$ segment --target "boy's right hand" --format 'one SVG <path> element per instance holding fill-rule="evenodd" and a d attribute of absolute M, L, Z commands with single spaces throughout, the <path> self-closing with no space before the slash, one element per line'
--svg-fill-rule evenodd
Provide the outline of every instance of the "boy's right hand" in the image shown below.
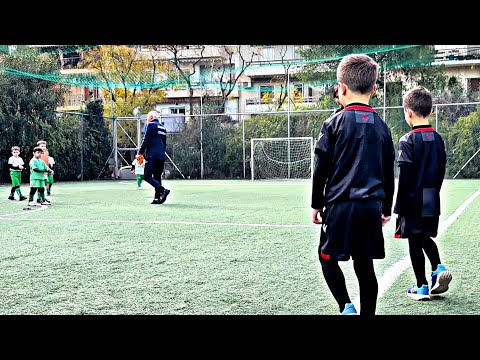
<path fill-rule="evenodd" d="M 322 224 L 323 211 L 324 210 L 314 209 L 312 211 L 312 222 L 315 224 Z"/>
<path fill-rule="evenodd" d="M 391 218 L 391 216 L 386 216 L 382 214 L 381 218 L 382 222 L 382 228 Z"/>

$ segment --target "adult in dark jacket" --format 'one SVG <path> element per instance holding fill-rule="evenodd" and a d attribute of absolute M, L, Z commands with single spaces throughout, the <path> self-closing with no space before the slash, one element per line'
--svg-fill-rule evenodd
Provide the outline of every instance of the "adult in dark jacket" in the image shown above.
<path fill-rule="evenodd" d="M 146 160 L 145 173 L 145 181 L 147 182 L 155 188 L 155 194 L 152 204 L 160 204 L 164 203 L 170 191 L 162 186 L 161 178 L 164 168 L 166 152 L 166 129 L 164 125 L 159 122 L 159 117 L 157 111 L 150 111 L 147 116 L 147 124 L 143 140 L 139 150 L 138 154 L 144 156 Z"/>

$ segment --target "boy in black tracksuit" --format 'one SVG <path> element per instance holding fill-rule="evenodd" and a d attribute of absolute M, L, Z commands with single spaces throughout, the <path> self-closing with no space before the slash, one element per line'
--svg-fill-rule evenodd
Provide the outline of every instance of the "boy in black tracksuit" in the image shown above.
<path fill-rule="evenodd" d="M 445 146 L 442 138 L 429 124 L 428 119 L 432 112 L 432 95 L 426 88 L 419 86 L 406 93 L 403 100 L 404 113 L 406 121 L 413 129 L 401 138 L 398 145 L 399 153 L 398 163 L 399 169 L 399 176 L 397 196 L 394 211 L 397 215 L 395 238 L 408 238 L 409 252 L 417 284 L 407 288 L 407 295 L 415 300 L 429 300 L 431 295 L 436 295 L 447 291 L 452 275 L 441 262 L 437 246 L 431 237 L 437 237 L 440 211 L 440 191 L 445 174 L 446 158 Z M 430 261 L 432 269 L 432 277 L 430 291 L 425 274 L 425 260 L 424 251 Z"/>
<path fill-rule="evenodd" d="M 337 261 L 348 261 L 352 256 L 354 269 L 359 282 L 361 315 L 375 315 L 378 292 L 378 285 L 373 263 L 373 259 L 381 259 L 385 257 L 382 226 L 390 220 L 394 189 L 394 168 L 395 152 L 390 129 L 369 104 L 370 97 L 376 90 L 376 81 L 378 77 L 378 64 L 365 54 L 352 54 L 343 58 L 337 69 L 339 102 L 344 108 L 325 121 L 315 147 L 315 158 L 311 199 L 312 221 L 317 224 L 322 224 L 319 247 L 319 258 L 323 274 L 329 288 L 338 304 L 340 313 L 344 315 L 358 314 L 351 301 L 347 290 L 344 275 Z"/>

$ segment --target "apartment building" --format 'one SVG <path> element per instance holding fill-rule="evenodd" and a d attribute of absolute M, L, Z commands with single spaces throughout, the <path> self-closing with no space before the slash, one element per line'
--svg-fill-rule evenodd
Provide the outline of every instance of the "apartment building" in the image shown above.
<path fill-rule="evenodd" d="M 325 89 L 306 86 L 296 79 L 295 75 L 301 67 L 301 58 L 297 51 L 302 46 L 292 45 L 276 45 L 268 46 L 240 45 L 235 46 L 221 45 L 186 45 L 175 47 L 169 46 L 157 49 L 157 57 L 169 62 L 178 64 L 184 72 L 191 75 L 190 79 L 193 92 L 191 100 L 196 106 L 195 111 L 201 114 L 202 100 L 221 97 L 220 82 L 225 84 L 229 81 L 235 84 L 225 104 L 225 113 L 244 113 L 266 111 L 276 107 L 275 103 L 281 91 L 285 92 L 288 85 L 290 89 L 290 96 L 296 101 L 313 104 L 318 100 L 318 94 Z M 157 105 L 157 110 L 164 115 L 184 115 L 188 118 L 190 114 L 189 88 L 181 89 L 167 89 L 167 93 L 163 103 Z M 286 100 L 282 108 L 288 107 Z M 235 80 L 230 80 L 231 75 Z M 144 51 L 152 51 L 150 48 Z"/>
<path fill-rule="evenodd" d="M 441 65 L 445 66 L 446 75 L 458 77 L 467 93 L 480 91 L 480 45 L 435 45 L 436 55 L 436 59 L 433 65 Z"/>
<path fill-rule="evenodd" d="M 290 101 L 299 102 L 305 105 L 314 104 L 318 101 L 320 94 L 325 90 L 324 87 L 316 87 L 304 84 L 295 76 L 302 66 L 302 58 L 297 51 L 302 49 L 304 45 L 272 45 L 257 47 L 254 59 L 250 65 L 245 71 L 244 75 L 246 80 L 239 85 L 242 90 L 239 102 L 240 111 L 248 113 L 253 112 L 266 111 L 272 108 L 278 100 L 281 93 L 290 97 Z M 281 109 L 285 110 L 288 106 L 288 102 L 286 101 L 282 104 Z M 287 87 L 289 94 L 286 94 Z"/>
<path fill-rule="evenodd" d="M 310 84 L 305 84 L 298 80 L 295 75 L 302 67 L 302 59 L 298 52 L 304 45 L 273 45 L 251 46 L 243 45 L 240 50 L 243 58 L 250 60 L 248 65 L 239 79 L 225 109 L 225 113 L 252 113 L 278 109 L 276 102 L 280 93 L 289 87 L 291 101 L 300 102 L 305 106 L 316 104 L 321 94 L 325 92 L 325 86 L 314 86 Z M 443 65 L 447 75 L 458 77 L 467 93 L 480 91 L 480 45 L 435 45 L 436 55 L 434 65 Z M 215 92 L 215 86 L 218 87 L 219 75 L 215 68 L 219 64 L 225 64 L 226 54 L 222 46 L 205 46 L 204 54 L 204 58 L 196 64 L 195 76 L 198 84 L 203 84 L 204 89 L 197 88 L 194 92 L 193 100 L 196 104 L 200 104 L 200 96 L 206 92 Z M 158 109 L 164 114 L 189 114 L 185 90 L 169 90 L 164 104 L 159 104 Z M 177 54 L 184 64 L 191 65 L 199 59 L 199 50 L 202 46 L 187 46 Z M 239 60 L 240 55 L 236 53 L 234 57 L 234 67 L 237 72 L 242 66 Z M 279 109 L 286 110 L 288 102 L 286 100 Z M 215 60 L 205 54 L 214 54 Z"/>
<path fill-rule="evenodd" d="M 226 82 L 231 75 L 235 79 L 235 85 L 227 98 L 222 112 L 233 114 L 240 113 L 251 113 L 278 109 L 277 102 L 280 95 L 288 86 L 291 100 L 304 105 L 315 104 L 326 88 L 319 86 L 313 86 L 300 82 L 295 75 L 302 67 L 302 59 L 298 51 L 304 45 L 194 45 L 140 46 L 142 52 L 154 51 L 156 60 L 169 63 L 171 70 L 178 72 L 177 65 L 190 78 L 190 88 L 183 86 L 165 89 L 166 95 L 162 103 L 156 105 L 156 109 L 166 118 L 171 115 L 180 130 L 182 122 L 188 119 L 192 112 L 197 114 L 204 113 L 203 109 L 207 101 L 220 100 L 222 95 L 219 83 Z M 447 74 L 457 76 L 462 82 L 467 92 L 480 91 L 480 45 L 435 45 L 436 55 L 435 65 L 444 65 Z M 31 45 L 42 51 L 57 52 L 59 60 L 61 74 L 83 73 L 89 69 L 78 69 L 77 65 L 81 59 L 81 51 L 72 51 L 74 45 Z M 76 86 L 72 86 L 59 110 L 80 110 L 86 100 L 102 97 L 102 89 Z M 286 110 L 289 102 L 285 100 L 280 109 Z M 179 83 L 182 78 L 178 73 Z M 236 80 L 241 71 L 241 76 Z"/>
<path fill-rule="evenodd" d="M 187 118 L 195 112 L 200 114 L 203 106 L 202 100 L 206 97 L 213 99 L 221 97 L 221 92 L 218 88 L 204 89 L 210 84 L 212 71 L 229 66 L 229 61 L 222 52 L 220 46 L 182 45 L 169 45 L 150 48 L 152 47 L 142 46 L 141 52 L 153 52 L 155 58 L 169 64 L 169 70 L 176 74 L 177 80 L 185 85 L 174 88 L 165 88 L 166 94 L 162 102 L 156 106 L 156 110 L 164 117 L 169 115 L 176 116 L 186 116 Z M 228 101 L 226 105 L 226 109 L 233 113 L 237 111 L 235 104 Z M 189 78 L 189 85 L 184 84 L 185 81 L 184 76 Z M 235 63 L 233 59 L 231 62 Z"/>

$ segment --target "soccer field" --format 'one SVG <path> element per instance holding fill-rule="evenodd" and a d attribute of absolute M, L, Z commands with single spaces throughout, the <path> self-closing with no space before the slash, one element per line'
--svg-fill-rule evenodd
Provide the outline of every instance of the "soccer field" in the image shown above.
<path fill-rule="evenodd" d="M 311 223 L 310 194 L 310 181 L 192 180 L 166 180 L 165 185 L 172 191 L 164 205 L 151 205 L 153 190 L 147 182 L 137 191 L 135 181 L 58 182 L 52 187 L 51 205 L 25 211 L 26 201 L 8 201 L 9 185 L 0 186 L 1 251 L 0 256 L 0 314 L 158 314 L 301 315 L 336 315 L 338 308 L 322 276 L 317 253 L 320 227 Z M 428 302 L 415 302 L 405 295 L 406 288 L 415 281 L 408 258 L 407 240 L 393 238 L 394 216 L 384 229 L 386 244 L 386 258 L 375 262 L 380 291 L 377 311 L 379 315 L 410 315 L 414 314 L 447 315 L 480 314 L 478 261 L 480 254 L 478 219 L 480 215 L 480 197 L 470 198 L 480 190 L 480 180 L 446 180 L 442 189 L 442 233 L 437 237 L 441 258 L 453 274 L 450 291 Z M 358 288 L 351 261 L 342 263 L 352 299 L 358 298 Z M 28 194 L 28 186 L 23 184 L 23 192 Z"/>

